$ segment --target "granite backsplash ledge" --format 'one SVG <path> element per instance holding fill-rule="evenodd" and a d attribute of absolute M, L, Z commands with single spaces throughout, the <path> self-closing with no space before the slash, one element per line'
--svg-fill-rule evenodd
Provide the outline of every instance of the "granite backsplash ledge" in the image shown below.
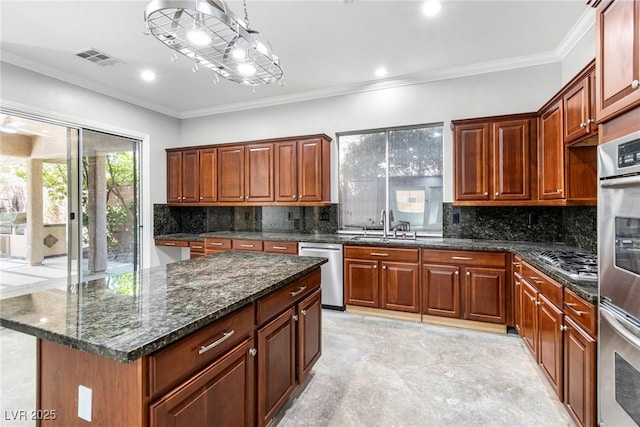
<path fill-rule="evenodd" d="M 546 242 L 561 242 L 593 252 L 597 252 L 597 231 L 596 227 L 597 207 L 483 207 L 454 206 L 450 203 L 443 203 L 443 238 L 454 238 Z"/>
<path fill-rule="evenodd" d="M 176 207 L 163 204 L 154 204 L 154 235 L 181 233 L 199 234 L 207 232 L 222 231 L 284 232 L 319 234 L 331 234 L 337 232 L 337 203 L 324 207 L 241 207 Z"/>

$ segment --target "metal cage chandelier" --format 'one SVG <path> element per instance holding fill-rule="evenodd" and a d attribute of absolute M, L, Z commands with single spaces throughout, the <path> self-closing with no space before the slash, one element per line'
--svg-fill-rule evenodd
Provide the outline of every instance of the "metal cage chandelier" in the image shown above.
<path fill-rule="evenodd" d="M 224 0 L 153 0 L 147 6 L 145 12 L 145 23 L 149 32 L 168 47 L 194 61 L 194 72 L 201 66 L 210 69 L 218 75 L 235 82 L 252 86 L 269 84 L 282 80 L 283 72 L 279 58 L 272 53 L 270 44 L 259 32 L 249 29 L 246 3 L 244 3 L 245 19 L 240 19 L 229 10 Z M 172 61 L 178 57 L 173 53 Z"/>

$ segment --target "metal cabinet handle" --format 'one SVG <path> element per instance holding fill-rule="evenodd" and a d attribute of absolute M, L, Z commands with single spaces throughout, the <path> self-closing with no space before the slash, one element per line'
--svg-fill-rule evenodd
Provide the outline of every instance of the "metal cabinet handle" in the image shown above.
<path fill-rule="evenodd" d="M 456 256 L 452 256 L 452 259 L 455 260 L 461 260 L 470 261 L 475 259 L 472 257 Z"/>
<path fill-rule="evenodd" d="M 277 250 L 285 250 L 289 248 L 282 246 L 281 246 L 273 246 L 272 249 Z"/>
<path fill-rule="evenodd" d="M 202 354 L 206 352 L 220 344 L 232 336 L 235 332 L 236 331 L 232 330 L 229 332 L 224 332 L 222 337 L 221 338 L 206 346 L 201 346 L 199 350 L 199 354 Z"/>
<path fill-rule="evenodd" d="M 257 349 L 255 348 L 251 348 L 249 351 L 249 355 L 254 356 L 256 356 L 257 352 Z"/>
<path fill-rule="evenodd" d="M 175 246 L 175 243 L 173 242 L 164 242 L 164 245 L 167 246 Z"/>
<path fill-rule="evenodd" d="M 296 199 L 296 195 L 293 195 L 292 198 L 295 199 Z"/>
<path fill-rule="evenodd" d="M 543 283 L 540 279 L 539 277 L 535 276 L 530 276 L 530 280 L 531 279 L 537 284 L 541 284 Z"/>
<path fill-rule="evenodd" d="M 254 244 L 240 244 L 240 247 L 251 248 L 255 247 L 254 246 Z"/>
<path fill-rule="evenodd" d="M 372 256 L 378 256 L 386 257 L 390 256 L 386 253 L 381 253 L 373 252 L 369 254 Z"/>
<path fill-rule="evenodd" d="M 454 273 L 456 276 L 459 275 L 459 271 L 455 271 L 455 273 Z"/>
<path fill-rule="evenodd" d="M 587 121 L 587 124 L 590 124 L 595 122 L 595 120 L 591 118 L 590 117 Z"/>
<path fill-rule="evenodd" d="M 560 325 L 560 331 L 562 331 L 563 332 L 567 330 L 567 327 L 564 325 Z"/>
<path fill-rule="evenodd" d="M 488 196 L 488 194 L 490 193 L 486 192 L 485 191 L 484 196 Z"/>
<path fill-rule="evenodd" d="M 581 128 L 585 128 L 587 124 L 583 122 L 581 123 L 580 123 L 579 127 Z"/>
<path fill-rule="evenodd" d="M 301 310 L 301 314 L 304 316 L 308 315 L 307 314 L 307 310 L 303 310 L 305 309 Z"/>
<path fill-rule="evenodd" d="M 192 245 L 191 248 L 196 249 L 202 249 L 203 247 L 204 246 L 200 246 Z"/>
<path fill-rule="evenodd" d="M 469 276 L 472 274 L 470 272 L 466 272 L 466 275 Z"/>
<path fill-rule="evenodd" d="M 540 301 L 536 301 L 536 305 L 541 305 L 541 302 Z"/>
<path fill-rule="evenodd" d="M 498 196 L 501 194 L 499 192 L 495 192 L 495 195 Z"/>
<path fill-rule="evenodd" d="M 244 196 L 240 196 L 241 201 L 243 198 L 244 200 Z"/>
<path fill-rule="evenodd" d="M 375 265 L 374 264 L 373 269 L 377 269 L 377 265 Z"/>
<path fill-rule="evenodd" d="M 638 89 L 636 88 L 640 87 L 640 80 L 633 80 L 631 84 L 632 89 Z"/>
<path fill-rule="evenodd" d="M 533 297 L 529 297 L 532 302 L 535 302 L 537 300 Z"/>
<path fill-rule="evenodd" d="M 585 312 L 577 310 L 574 308 L 572 307 L 576 305 L 573 303 L 566 303 L 565 301 L 565 306 L 568 308 L 578 316 L 581 316 L 586 313 Z"/>
<path fill-rule="evenodd" d="M 290 292 L 290 294 L 293 298 L 294 297 L 298 295 L 303 292 L 306 288 L 306 286 L 302 286 L 296 291 Z"/>
<path fill-rule="evenodd" d="M 383 266 L 382 269 L 386 270 L 387 268 L 387 266 Z"/>
<path fill-rule="evenodd" d="M 294 314 L 292 317 L 292 318 L 294 321 L 298 321 L 299 318 L 297 317 L 299 316 Z"/>
<path fill-rule="evenodd" d="M 223 243 L 219 242 L 209 242 L 209 245 L 212 246 L 223 246 Z"/>
<path fill-rule="evenodd" d="M 515 286 L 520 286 L 521 282 L 520 284 L 520 281 L 516 281 L 515 284 Z"/>

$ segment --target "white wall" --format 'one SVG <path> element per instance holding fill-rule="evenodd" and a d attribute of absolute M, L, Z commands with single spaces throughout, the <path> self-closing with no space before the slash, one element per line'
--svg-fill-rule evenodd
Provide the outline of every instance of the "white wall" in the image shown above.
<path fill-rule="evenodd" d="M 180 123 L 178 119 L 158 113 L 55 79 L 0 61 L 0 104 L 2 108 L 43 117 L 54 118 L 69 125 L 73 124 L 137 138 L 142 140 L 142 164 L 143 244 L 143 268 L 159 264 L 158 256 L 153 242 L 152 204 L 166 202 L 165 175 L 165 148 L 178 145 Z"/>
<path fill-rule="evenodd" d="M 536 111 L 555 93 L 560 89 L 560 63 L 545 65 L 380 90 L 283 105 L 182 120 L 180 142 L 184 146 L 243 141 L 257 139 L 318 133 L 325 133 L 335 139 L 335 133 L 339 132 L 444 121 L 444 201 L 453 201 L 453 174 L 452 133 L 449 129 L 450 121 L 456 119 Z M 336 156 L 333 156 L 332 179 L 332 200 L 337 203 L 337 179 Z"/>
<path fill-rule="evenodd" d="M 595 58 L 596 46 L 596 37 L 595 24 L 589 30 L 569 53 L 563 59 L 561 63 L 561 81 L 558 89 L 566 84 L 575 76 L 591 61 Z"/>

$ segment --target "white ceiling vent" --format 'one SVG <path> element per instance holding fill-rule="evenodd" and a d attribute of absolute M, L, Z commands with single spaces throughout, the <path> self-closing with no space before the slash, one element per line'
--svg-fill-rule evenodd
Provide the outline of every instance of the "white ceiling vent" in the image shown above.
<path fill-rule="evenodd" d="M 123 62 L 116 58 L 102 52 L 94 48 L 90 48 L 81 51 L 75 54 L 79 57 L 87 60 L 101 66 L 114 66 Z"/>

